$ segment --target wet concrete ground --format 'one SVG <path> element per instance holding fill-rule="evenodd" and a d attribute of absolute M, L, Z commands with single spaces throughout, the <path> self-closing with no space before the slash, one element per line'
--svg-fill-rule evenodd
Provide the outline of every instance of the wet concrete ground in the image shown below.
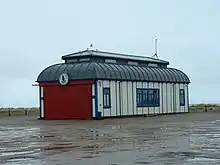
<path fill-rule="evenodd" d="M 203 164 L 205 165 L 220 164 L 220 113 L 189 113 L 191 114 L 173 115 L 171 116 L 143 117 L 118 119 L 108 119 L 100 121 L 75 121 L 71 120 L 61 121 L 42 121 L 36 120 L 36 117 L 10 117 L 0 118 L 0 164 L 7 165 L 22 165 L 26 164 L 35 165 L 95 165 L 142 165 L 146 164 L 159 165 L 198 165 Z"/>

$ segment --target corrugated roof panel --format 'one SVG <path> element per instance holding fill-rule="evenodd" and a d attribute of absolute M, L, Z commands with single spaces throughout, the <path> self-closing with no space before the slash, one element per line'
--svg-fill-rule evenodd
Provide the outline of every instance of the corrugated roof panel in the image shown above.
<path fill-rule="evenodd" d="M 175 69 L 174 70 L 180 74 L 182 78 L 180 79 L 183 79 L 185 81 L 189 81 L 189 79 L 187 75 L 183 72 L 179 70 Z"/>
<path fill-rule="evenodd" d="M 159 76 L 160 74 L 161 80 L 165 80 L 165 82 L 169 80 L 167 80 L 168 78 L 164 73 L 162 68 L 157 68 L 158 72 Z"/>
<path fill-rule="evenodd" d="M 165 71 L 167 71 L 170 78 L 170 81 L 173 82 L 178 81 L 175 79 L 177 79 L 175 74 L 173 74 L 170 70 L 169 68 L 168 70 Z"/>
<path fill-rule="evenodd" d="M 163 80 L 163 78 L 160 73 L 160 71 L 156 68 L 154 68 L 154 70 L 157 74 L 157 78 L 159 81 Z"/>
<path fill-rule="evenodd" d="M 151 76 L 147 73 L 149 72 L 146 72 L 146 67 L 140 66 L 142 67 L 138 67 L 143 71 L 144 76 L 144 80 L 147 81 L 149 81 L 150 77 Z"/>
<path fill-rule="evenodd" d="M 53 74 L 50 74 L 50 81 L 53 81 L 55 76 L 55 79 L 59 79 L 60 74 L 64 73 L 66 68 L 68 65 L 67 64 L 63 64 L 59 67 L 60 66 L 55 66 L 52 68 L 50 69 L 52 70 L 56 70 L 56 73 Z M 59 68 L 58 70 L 56 69 Z M 52 71 L 50 72 L 52 73 Z"/>
<path fill-rule="evenodd" d="M 125 67 L 127 69 L 128 73 L 128 79 L 135 79 L 135 74 L 132 69 L 129 65 L 123 65 L 123 67 Z"/>
<path fill-rule="evenodd" d="M 114 71 L 116 76 L 116 80 L 120 80 L 122 76 L 121 75 L 119 71 L 119 67 L 118 69 L 117 65 L 112 64 L 108 64 Z"/>
<path fill-rule="evenodd" d="M 120 67 L 120 64 L 119 67 L 121 70 L 121 72 L 122 70 L 125 75 L 125 79 L 128 80 L 126 79 L 131 79 L 133 77 L 129 74 L 131 73 L 129 68 L 127 67 Z"/>
<path fill-rule="evenodd" d="M 158 72 L 157 69 L 158 68 L 152 67 L 149 68 L 153 70 L 151 71 L 153 71 L 156 78 L 156 82 L 161 81 L 161 77 Z"/>
<path fill-rule="evenodd" d="M 71 72 L 67 74 L 72 78 L 70 79 L 78 79 L 78 73 L 81 68 L 82 63 L 78 63 L 72 67 L 74 67 L 75 68 L 71 69 Z M 85 62 L 85 64 L 86 64 L 86 63 Z M 61 73 L 60 72 L 60 74 L 61 74 Z"/>
<path fill-rule="evenodd" d="M 90 79 L 95 79 L 96 77 L 96 64 L 94 63 L 88 63 L 88 65 L 86 69 L 86 74 L 85 76 L 87 79 L 92 78 Z"/>
<path fill-rule="evenodd" d="M 106 71 L 107 69 L 110 75 L 110 78 L 113 79 L 117 78 L 116 74 L 114 70 L 111 66 L 107 64 L 108 65 L 105 64 L 104 66 Z"/>
<path fill-rule="evenodd" d="M 156 74 L 153 69 L 155 69 L 150 67 L 145 67 L 147 74 L 149 74 L 150 77 L 148 78 L 153 82 L 160 81 L 156 78 L 158 77 L 154 74 Z"/>
<path fill-rule="evenodd" d="M 104 79 L 105 77 L 106 76 L 104 71 L 102 67 L 100 67 L 99 63 L 95 63 L 96 65 L 95 66 L 96 72 L 95 73 L 95 77 L 99 77 L 100 79 Z"/>
<path fill-rule="evenodd" d="M 88 75 L 87 69 L 90 63 L 87 63 L 83 64 L 85 63 L 81 63 L 80 62 L 79 67 L 77 74 L 77 79 L 87 79 Z"/>
<path fill-rule="evenodd" d="M 103 79 L 105 79 L 105 77 L 109 77 L 110 80 L 111 78 L 111 74 L 106 68 L 104 64 L 105 63 L 96 63 L 98 64 L 100 68 L 102 68 L 103 75 Z"/>
<path fill-rule="evenodd" d="M 121 76 L 120 78 L 121 80 L 125 79 L 123 80 L 127 80 L 126 74 L 124 70 L 122 65 L 115 64 L 117 65 L 115 65 L 118 69 L 118 73 L 119 71 Z"/>
<path fill-rule="evenodd" d="M 180 79 L 179 74 L 174 71 L 175 70 L 170 69 L 169 71 L 170 71 L 173 76 L 174 74 L 174 81 L 178 82 Z"/>
<path fill-rule="evenodd" d="M 59 76 L 59 71 L 62 66 L 63 65 L 55 65 L 55 67 L 54 65 L 52 69 L 51 67 L 51 71 L 49 75 L 50 75 L 49 78 L 50 80 L 51 78 L 51 82 L 54 78 L 54 75 L 57 75 L 55 76 L 56 78 L 57 80 Z M 56 77 L 56 76 L 57 76 L 58 77 Z"/>
<path fill-rule="evenodd" d="M 138 67 L 138 69 L 140 72 L 140 79 L 144 81 L 148 79 L 148 75 L 146 74 L 145 73 L 145 72 L 142 67 Z"/>
<path fill-rule="evenodd" d="M 165 79 L 165 82 L 171 82 L 171 77 L 168 71 L 166 70 L 168 69 L 162 68 L 161 69 Z"/>
<path fill-rule="evenodd" d="M 139 68 L 135 67 L 137 66 L 131 65 L 131 67 L 134 73 L 135 73 L 136 79 L 142 80 L 141 79 L 141 70 L 140 72 Z"/>
<path fill-rule="evenodd" d="M 103 65 L 105 69 L 106 72 L 110 74 L 110 76 L 109 74 L 110 79 L 114 79 L 115 75 L 115 71 L 114 73 L 111 67 L 108 67 L 111 65 L 107 64 L 103 63 L 105 64 Z"/>

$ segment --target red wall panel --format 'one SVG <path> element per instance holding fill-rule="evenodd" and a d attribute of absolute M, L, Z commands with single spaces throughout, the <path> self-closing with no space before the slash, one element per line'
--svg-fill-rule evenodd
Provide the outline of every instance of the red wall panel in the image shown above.
<path fill-rule="evenodd" d="M 44 118 L 47 119 L 91 119 L 92 117 L 92 85 L 90 84 L 83 84 L 79 85 L 58 86 L 48 86 L 44 87 Z"/>

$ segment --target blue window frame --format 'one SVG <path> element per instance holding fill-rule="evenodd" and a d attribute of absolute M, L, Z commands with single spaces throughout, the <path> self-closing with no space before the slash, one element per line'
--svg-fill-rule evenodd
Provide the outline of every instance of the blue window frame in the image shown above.
<path fill-rule="evenodd" d="M 180 89 L 180 106 L 185 106 L 185 93 L 184 89 Z"/>
<path fill-rule="evenodd" d="M 111 101 L 110 88 L 103 88 L 103 108 L 111 108 Z"/>
<path fill-rule="evenodd" d="M 142 95 L 142 91 L 138 89 L 137 90 L 137 106 L 141 106 L 142 104 L 143 96 Z"/>
<path fill-rule="evenodd" d="M 137 107 L 159 107 L 160 105 L 159 90 L 160 89 L 149 89 L 141 88 L 137 88 Z"/>

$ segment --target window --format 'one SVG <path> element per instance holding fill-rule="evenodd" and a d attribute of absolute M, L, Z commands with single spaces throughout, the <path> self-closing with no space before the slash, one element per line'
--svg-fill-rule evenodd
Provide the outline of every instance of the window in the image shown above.
<path fill-rule="evenodd" d="M 159 89 L 147 89 L 137 88 L 137 106 L 140 107 L 156 107 L 160 106 L 159 95 Z"/>
<path fill-rule="evenodd" d="M 158 64 L 153 63 L 149 63 L 148 66 L 151 67 L 158 67 Z"/>
<path fill-rule="evenodd" d="M 143 101 L 142 90 L 141 89 L 137 89 L 137 106 L 140 107 L 141 107 L 143 103 L 141 102 Z"/>
<path fill-rule="evenodd" d="M 180 106 L 185 106 L 185 93 L 184 89 L 180 89 Z"/>
<path fill-rule="evenodd" d="M 74 63 L 79 61 L 76 59 L 69 59 L 65 61 L 68 63 Z"/>
<path fill-rule="evenodd" d="M 82 58 L 78 60 L 81 62 L 90 61 L 90 58 Z"/>
<path fill-rule="evenodd" d="M 142 92 L 143 101 L 143 105 L 147 105 L 148 103 L 148 98 L 149 98 L 147 89 L 141 90 Z"/>
<path fill-rule="evenodd" d="M 105 63 L 116 63 L 116 60 L 110 59 L 105 59 Z"/>
<path fill-rule="evenodd" d="M 153 106 L 154 99 L 153 95 L 154 97 L 153 92 L 154 92 L 153 89 L 148 89 L 148 104 L 149 106 Z"/>
<path fill-rule="evenodd" d="M 110 92 L 110 88 L 103 88 L 103 108 L 110 108 L 111 106 Z"/>
<path fill-rule="evenodd" d="M 136 65 L 137 67 L 138 63 L 139 62 L 129 61 L 128 61 L 128 64 L 131 65 Z"/>

